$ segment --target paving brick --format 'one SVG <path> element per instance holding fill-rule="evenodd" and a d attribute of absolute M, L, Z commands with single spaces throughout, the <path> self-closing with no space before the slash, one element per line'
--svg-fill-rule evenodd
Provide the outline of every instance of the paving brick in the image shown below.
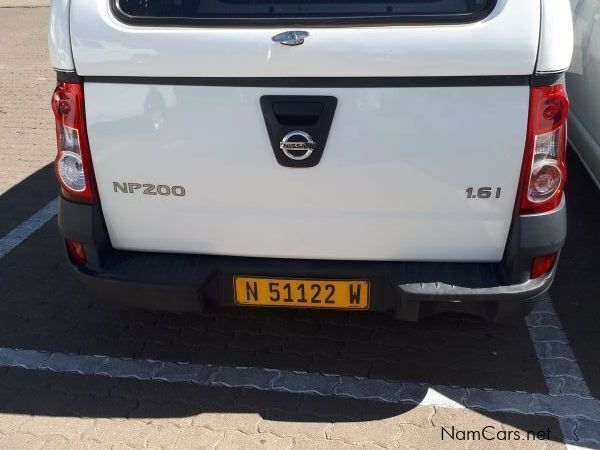
<path fill-rule="evenodd" d="M 44 447 L 44 442 L 41 436 L 37 436 L 20 433 L 11 433 L 7 434 L 0 434 L 0 448 L 7 449 L 13 449 L 17 450 L 22 449 L 32 450 L 41 449 Z"/>
<path fill-rule="evenodd" d="M 211 376 L 217 373 L 218 367 L 210 366 L 181 364 L 165 362 L 156 372 L 153 376 L 154 379 L 172 382 L 193 382 L 201 384 L 205 384 L 209 380 Z"/>
<path fill-rule="evenodd" d="M 14 367 L 21 367 L 27 369 L 34 369 L 39 367 L 39 366 L 50 358 L 50 354 L 45 354 L 32 350 L 16 350 L 4 348 L 0 348 L 0 362 L 4 365 Z"/>
<path fill-rule="evenodd" d="M 546 377 L 565 376 L 573 377 L 579 379 L 584 379 L 577 364 L 573 361 L 561 358 L 540 358 L 539 363 Z"/>
<path fill-rule="evenodd" d="M 475 390 L 467 389 L 468 394 L 464 401 L 466 406 L 470 408 L 483 409 L 488 409 L 491 405 L 492 410 L 510 410 L 519 413 L 527 414 L 531 412 L 532 404 L 532 395 L 524 393 L 495 391 Z"/>
<path fill-rule="evenodd" d="M 63 439 L 63 443 L 68 442 L 76 443 L 92 424 L 91 420 L 82 418 L 72 417 L 56 417 L 39 415 L 34 417 L 30 416 L 25 419 L 18 428 L 18 432 L 44 437 L 59 437 Z M 0 418 L 0 423 L 4 424 L 4 418 Z M 60 443 L 57 440 L 52 445 Z"/>
<path fill-rule="evenodd" d="M 256 413 L 245 413 L 233 412 L 223 413 L 213 412 L 211 413 L 202 413 L 194 417 L 192 423 L 192 427 L 204 427 L 214 431 L 224 431 L 237 430 L 247 434 L 252 434 L 258 432 L 258 425 L 262 418 Z"/>
<path fill-rule="evenodd" d="M 575 435 L 575 431 L 577 426 L 577 418 L 564 418 L 560 420 L 561 431 L 562 433 L 562 441 L 566 444 L 576 444 L 579 438 Z"/>
<path fill-rule="evenodd" d="M 75 372 L 83 374 L 93 374 L 100 369 L 101 366 L 106 363 L 106 357 L 88 356 L 82 356 L 75 359 L 61 353 L 54 353 L 50 358 L 40 363 L 38 367 L 41 369 L 48 369 L 57 372 Z"/>
<path fill-rule="evenodd" d="M 362 399 L 379 399 L 384 401 L 393 402 L 398 400 L 398 395 L 399 391 L 402 387 L 402 384 L 396 383 L 390 383 L 385 381 L 353 378 L 345 378 L 335 389 L 336 394 L 353 398 Z"/>
<path fill-rule="evenodd" d="M 267 338 L 265 335 L 258 335 L 244 333 L 236 334 L 232 337 L 224 334 L 221 342 L 226 346 L 233 349 L 239 349 L 247 351 L 266 352 L 289 351 L 290 347 L 293 342 L 285 338 L 272 336 Z"/>
<path fill-rule="evenodd" d="M 300 354 L 321 355 L 325 355 L 330 357 L 334 355 L 339 355 L 341 349 L 345 346 L 344 342 L 327 339 L 326 337 L 318 336 L 320 337 L 306 338 L 308 337 L 300 338 L 291 338 L 286 344 L 282 346 L 286 352 L 291 352 Z"/>
<path fill-rule="evenodd" d="M 245 434 L 239 431 L 227 431 L 225 435 L 224 439 L 218 442 L 216 449 L 228 450 L 232 448 L 270 450 L 283 450 L 292 448 L 293 442 L 291 438 L 283 438 L 267 433 L 253 434 L 251 435 Z"/>
<path fill-rule="evenodd" d="M 140 360 L 117 359 L 113 358 L 104 362 L 95 370 L 95 374 L 116 377 L 134 378 L 136 379 L 147 380 L 152 379 L 161 367 L 163 363 Z"/>
<path fill-rule="evenodd" d="M 575 357 L 570 346 L 567 344 L 555 342 L 542 342 L 538 343 L 535 343 L 535 348 L 538 356 L 544 358 L 563 358 L 571 360 L 575 360 Z"/>
<path fill-rule="evenodd" d="M 562 329 L 562 325 L 557 315 L 551 314 L 532 312 L 526 319 L 528 326 L 533 327 L 552 327 Z"/>
<path fill-rule="evenodd" d="M 402 434 L 402 427 L 397 421 L 395 417 L 390 418 L 370 421 L 367 420 L 355 423 L 351 422 L 337 422 L 327 429 L 327 438 L 332 439 L 341 440 L 348 443 L 364 445 L 365 444 L 375 444 L 384 447 L 388 447 L 392 443 L 400 438 Z"/>
<path fill-rule="evenodd" d="M 261 353 L 255 355 L 255 365 L 262 367 L 285 370 L 292 371 L 307 371 L 316 357 L 309 355 L 300 355 L 295 353 L 279 352 L 271 352 L 269 353 Z M 331 373 L 338 373 L 336 370 L 336 362 L 331 360 L 330 369 Z M 310 370 L 314 372 L 319 370 Z M 328 371 L 323 372 L 328 373 Z"/>
<path fill-rule="evenodd" d="M 3 10 L 0 19 L 3 37 L 8 38 L 0 50 L 0 76 L 3 80 L 0 84 L 0 96 L 3 100 L 0 106 L 0 165 L 3 169 L 0 174 L 0 193 L 10 188 L 13 184 L 29 175 L 39 168 L 52 161 L 55 151 L 53 131 L 53 117 L 49 109 L 49 100 L 56 80 L 47 55 L 46 26 L 47 8 L 29 10 L 16 8 L 11 11 Z M 40 30 L 32 33 L 33 29 Z"/>
<path fill-rule="evenodd" d="M 105 398 L 109 396 L 116 383 L 111 379 L 104 377 L 90 377 L 73 374 L 60 374 L 38 373 L 42 377 L 46 376 L 53 379 L 48 389 L 54 391 L 76 396 L 81 394 L 85 394 L 94 397 L 103 397 Z"/>
<path fill-rule="evenodd" d="M 340 377 L 331 375 L 326 375 L 307 373 L 281 372 L 272 382 L 272 389 L 297 393 L 309 393 L 321 395 L 332 395 L 336 387 L 340 382 Z"/>
<path fill-rule="evenodd" d="M 533 412 L 552 415 L 558 417 L 582 417 L 600 422 L 600 401 L 591 399 L 586 399 L 576 396 L 568 395 L 553 397 L 534 394 L 534 400 L 532 406 Z"/>
<path fill-rule="evenodd" d="M 142 420 L 105 418 L 93 419 L 93 424 L 83 432 L 80 439 L 84 442 L 91 442 L 106 443 L 112 445 L 124 446 L 132 448 L 142 448 L 145 444 L 148 435 L 154 432 L 153 425 Z"/>
<path fill-rule="evenodd" d="M 362 419 L 365 414 L 365 408 L 367 404 L 363 401 L 359 401 L 354 399 L 336 398 L 324 398 L 312 396 L 303 396 L 297 407 L 299 413 L 308 419 L 318 419 L 318 421 L 326 421 L 330 422 L 342 420 L 358 421 Z"/>
<path fill-rule="evenodd" d="M 349 444 L 344 441 L 334 440 L 313 439 L 303 435 L 293 437 L 293 442 L 292 449 L 297 450 L 313 450 L 317 449 L 322 450 L 366 450 L 367 446 L 356 444 Z"/>
<path fill-rule="evenodd" d="M 576 395 L 585 398 L 592 398 L 591 394 L 585 380 L 580 380 L 580 379 L 567 376 L 559 378 L 561 382 L 560 389 L 560 393 L 568 395 Z"/>
<path fill-rule="evenodd" d="M 530 329 L 532 339 L 536 342 L 555 342 L 564 344 L 568 344 L 566 337 L 564 333 L 561 329 L 550 327 L 534 327 Z"/>
<path fill-rule="evenodd" d="M 578 440 L 578 445 L 585 445 L 589 446 L 593 448 L 600 448 L 600 423 L 596 420 L 591 420 L 584 418 L 578 418 L 575 422 L 575 434 Z"/>
<path fill-rule="evenodd" d="M 301 436 L 308 437 L 322 444 L 326 437 L 326 429 L 330 426 L 330 422 L 315 422 L 303 420 L 298 420 L 298 416 L 291 414 L 286 415 L 276 414 L 277 420 L 270 420 L 265 418 L 258 423 L 258 431 L 261 433 L 269 433 L 281 437 L 288 437 L 295 438 Z"/>
<path fill-rule="evenodd" d="M 310 362 L 304 369 L 309 372 L 315 372 L 329 374 L 349 375 L 350 376 L 368 377 L 373 364 L 372 361 L 351 359 L 339 357 L 334 358 L 320 355 L 315 355 Z"/>
<path fill-rule="evenodd" d="M 292 413 L 297 414 L 299 406 L 306 396 L 279 392 L 250 390 L 241 389 L 235 391 L 233 404 L 236 410 L 259 411 L 263 414 L 277 414 L 277 418 L 282 414 L 288 414 Z"/>
<path fill-rule="evenodd" d="M 145 447 L 152 449 L 176 449 L 177 440 L 182 431 L 182 430 L 189 429 L 191 425 L 185 423 L 185 419 L 173 420 L 174 421 L 152 419 L 154 420 L 148 421 L 152 426 L 147 435 L 145 441 Z M 197 436 L 199 440 L 202 436 L 200 432 Z M 182 434 L 186 434 L 184 430 Z"/>
<path fill-rule="evenodd" d="M 269 389 L 273 380 L 279 375 L 278 371 L 267 371 L 262 369 L 252 368 L 245 368 L 241 367 L 237 368 L 231 367 L 223 367 L 211 378 L 211 382 L 214 384 L 232 387 L 254 387 L 260 389 Z"/>

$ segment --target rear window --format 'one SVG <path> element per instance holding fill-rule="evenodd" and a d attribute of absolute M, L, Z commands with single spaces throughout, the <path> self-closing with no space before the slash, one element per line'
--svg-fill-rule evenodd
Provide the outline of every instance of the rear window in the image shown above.
<path fill-rule="evenodd" d="M 191 22 L 211 24 L 228 23 L 236 23 L 250 26 L 264 24 L 283 24 L 329 23 L 334 24 L 353 22 L 466 22 L 479 20 L 488 14 L 495 6 L 496 0 L 391 0 L 387 1 L 365 0 L 112 0 L 114 10 L 123 20 L 132 22 L 185 23 Z"/>

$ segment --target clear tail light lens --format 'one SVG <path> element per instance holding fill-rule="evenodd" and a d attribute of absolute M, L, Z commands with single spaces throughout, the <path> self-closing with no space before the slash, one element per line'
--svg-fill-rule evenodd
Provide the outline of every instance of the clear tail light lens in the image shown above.
<path fill-rule="evenodd" d="M 536 214 L 549 211 L 559 206 L 566 180 L 566 167 L 565 163 L 566 145 L 566 123 L 569 107 L 569 103 L 564 84 L 559 84 L 550 86 L 533 87 L 531 93 L 527 141 L 521 179 L 521 191 L 520 214 Z"/>
<path fill-rule="evenodd" d="M 91 158 L 86 130 L 84 107 L 83 86 L 79 83 L 69 83 L 59 82 L 52 97 L 52 107 L 55 115 L 58 153 L 55 162 L 56 174 L 61 187 L 61 192 L 64 197 L 75 202 L 86 203 L 96 203 L 96 197 Z"/>

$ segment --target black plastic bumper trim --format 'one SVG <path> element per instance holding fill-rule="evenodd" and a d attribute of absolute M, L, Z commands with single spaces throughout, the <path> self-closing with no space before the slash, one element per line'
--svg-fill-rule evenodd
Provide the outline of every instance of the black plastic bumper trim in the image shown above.
<path fill-rule="evenodd" d="M 532 77 L 532 86 L 548 86 L 560 83 L 564 83 L 565 79 L 565 71 L 561 71 L 557 72 L 539 72 L 535 73 Z"/>
<path fill-rule="evenodd" d="M 58 82 L 73 83 L 78 83 L 82 81 L 82 78 L 74 71 L 67 72 L 65 71 L 56 71 L 57 80 Z"/>
<path fill-rule="evenodd" d="M 546 292 L 553 280 L 555 267 L 552 272 L 536 280 L 528 280 L 532 257 L 560 251 L 566 235 L 566 209 L 564 200 L 559 208 L 551 213 L 533 216 L 516 217 L 504 260 L 499 263 L 443 263 L 301 260 L 135 252 L 116 250 L 111 247 L 99 205 L 82 205 L 60 198 L 59 225 L 64 237 L 84 243 L 89 262 L 84 265 L 71 264 L 91 291 L 104 300 L 111 300 L 120 304 L 149 309 L 177 311 L 199 311 L 209 305 L 234 306 L 232 280 L 233 275 L 334 279 L 369 279 L 372 285 L 370 310 L 392 314 L 403 320 L 416 320 L 437 312 L 466 312 L 484 316 L 493 320 L 501 320 L 508 310 L 529 305 Z"/>

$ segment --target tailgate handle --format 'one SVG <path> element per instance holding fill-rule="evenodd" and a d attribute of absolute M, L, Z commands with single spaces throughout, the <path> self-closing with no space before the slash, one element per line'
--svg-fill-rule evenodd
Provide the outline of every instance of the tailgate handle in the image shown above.
<path fill-rule="evenodd" d="M 280 124 L 292 126 L 310 126 L 317 123 L 321 114 L 322 114 L 324 107 L 323 103 L 317 102 L 307 102 L 298 101 L 294 102 L 276 102 L 272 103 L 274 115 Z"/>
<path fill-rule="evenodd" d="M 276 95 L 265 95 L 260 98 L 260 107 L 262 111 L 270 142 L 277 162 L 284 167 L 305 168 L 317 166 L 323 154 L 338 102 L 336 97 L 330 96 Z M 305 147 L 311 150 L 305 157 L 300 159 L 290 156 L 286 152 L 299 139 L 305 141 Z M 296 157 L 301 150 L 291 150 Z M 287 145 L 290 136 L 294 137 L 289 146 Z M 302 135 L 304 139 L 297 138 Z"/>

